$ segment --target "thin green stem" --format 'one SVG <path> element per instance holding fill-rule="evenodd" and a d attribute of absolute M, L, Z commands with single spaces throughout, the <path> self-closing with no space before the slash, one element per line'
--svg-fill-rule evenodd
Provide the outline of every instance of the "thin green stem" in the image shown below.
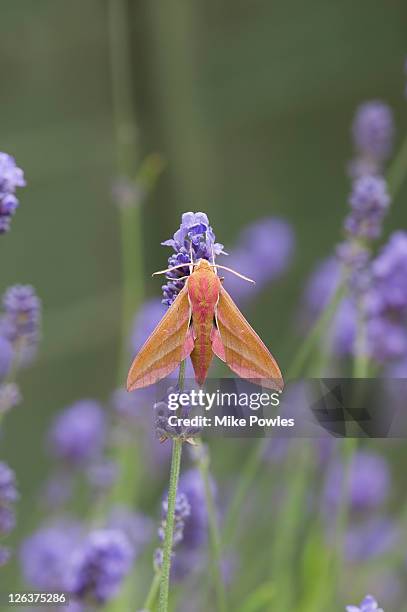
<path fill-rule="evenodd" d="M 357 327 L 353 365 L 353 377 L 357 379 L 362 379 L 368 377 L 369 361 L 366 343 L 366 323 L 364 309 L 360 299 L 359 298 L 357 306 Z"/>
<path fill-rule="evenodd" d="M 346 282 L 342 281 L 338 285 L 336 290 L 329 302 L 322 312 L 297 352 L 292 364 L 288 370 L 286 375 L 287 379 L 293 379 L 299 376 L 302 371 L 307 360 L 314 350 L 321 337 L 325 332 L 329 324 L 336 312 L 339 305 L 346 293 L 347 289 Z"/>
<path fill-rule="evenodd" d="M 174 437 L 173 441 L 168 499 L 168 506 L 164 539 L 163 550 L 163 560 L 160 581 L 159 603 L 158 612 L 167 612 L 168 608 L 169 588 L 170 571 L 173 541 L 174 521 L 176 498 L 180 470 L 182 449 L 182 440 Z"/>
<path fill-rule="evenodd" d="M 357 446 L 357 439 L 351 437 L 343 439 L 342 444 L 343 468 L 343 478 L 341 486 L 340 504 L 337 512 L 335 533 L 336 543 L 334 550 L 334 556 L 332 574 L 337 577 L 336 583 L 340 585 L 340 578 L 343 573 L 344 568 L 346 531 L 348 521 L 351 471 L 352 460 Z M 333 598 L 334 600 L 337 594 L 334 591 Z M 333 586 L 335 591 L 335 584 Z"/>
<path fill-rule="evenodd" d="M 147 595 L 144 603 L 141 609 L 148 611 L 152 610 L 156 600 L 159 591 L 161 578 L 161 571 L 155 572 L 155 574 L 150 587 L 149 591 Z"/>
<path fill-rule="evenodd" d="M 401 146 L 388 171 L 387 176 L 388 183 L 390 192 L 393 199 L 397 196 L 402 186 L 406 176 L 407 164 L 407 136 L 406 136 Z"/>
<path fill-rule="evenodd" d="M 135 116 L 133 108 L 132 83 L 132 72 L 130 50 L 128 7 L 127 0 L 109 0 L 108 9 L 109 45 L 113 109 L 118 177 L 128 181 L 134 179 L 139 161 L 136 138 L 137 132 Z M 127 201 L 125 206 L 119 207 L 122 262 L 122 325 L 119 376 L 119 384 L 122 385 L 128 364 L 128 350 L 127 345 L 132 318 L 143 297 L 143 261 L 140 212 L 137 190 L 134 190 L 133 201 Z"/>
<path fill-rule="evenodd" d="M 210 480 L 209 463 L 208 454 L 199 461 L 199 469 L 203 480 L 204 486 L 206 505 L 208 516 L 209 534 L 211 549 L 211 554 L 213 562 L 211 565 L 212 575 L 216 593 L 219 612 L 225 612 L 227 609 L 225 588 L 222 576 L 222 546 L 217 514 L 213 496 L 213 492 Z"/>
<path fill-rule="evenodd" d="M 241 513 L 241 509 L 249 489 L 263 459 L 264 452 L 265 448 L 269 441 L 269 438 L 263 438 L 255 441 L 254 446 L 248 458 L 244 464 L 243 468 L 240 472 L 235 492 L 224 520 L 225 527 L 222 540 L 224 546 L 228 546 L 232 539 L 239 521 L 239 517 Z"/>

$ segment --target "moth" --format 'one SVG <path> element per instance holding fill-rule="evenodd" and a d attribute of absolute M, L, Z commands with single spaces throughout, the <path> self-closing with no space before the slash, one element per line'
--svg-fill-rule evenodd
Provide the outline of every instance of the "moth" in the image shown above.
<path fill-rule="evenodd" d="M 202 386 L 205 381 L 214 354 L 226 363 L 232 371 L 240 377 L 269 389 L 282 391 L 284 383 L 278 364 L 257 334 L 246 320 L 225 289 L 217 272 L 217 268 L 223 268 L 247 280 L 251 280 L 228 268 L 212 263 L 205 259 L 190 264 L 190 275 L 186 277 L 185 285 L 134 359 L 129 372 L 127 382 L 128 391 L 148 386 L 168 376 L 185 359 L 190 356 L 193 366 L 197 383 Z M 186 265 L 183 264 L 154 274 L 161 274 Z"/>

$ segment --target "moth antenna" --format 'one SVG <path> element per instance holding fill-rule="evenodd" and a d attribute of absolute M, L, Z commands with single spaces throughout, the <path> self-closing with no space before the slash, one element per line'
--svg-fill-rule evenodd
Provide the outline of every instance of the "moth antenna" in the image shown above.
<path fill-rule="evenodd" d="M 223 269 L 232 273 L 238 277 L 251 283 L 255 284 L 255 281 L 227 267 L 221 265 L 215 264 L 216 267 L 222 269 Z"/>
<path fill-rule="evenodd" d="M 211 242 L 211 248 L 212 260 L 212 264 L 211 264 L 214 268 L 215 273 L 217 276 L 217 270 L 215 262 L 215 259 L 213 245 Z"/>
<path fill-rule="evenodd" d="M 190 276 L 193 272 L 193 256 L 192 243 L 192 239 L 190 242 L 190 266 L 189 264 L 190 272 Z"/>
<path fill-rule="evenodd" d="M 182 263 L 184 264 L 179 264 L 170 268 L 164 270 L 158 271 L 153 273 L 152 276 L 156 275 L 165 274 L 174 270 L 191 265 L 188 263 Z"/>
<path fill-rule="evenodd" d="M 189 276 L 177 277 L 178 278 L 168 277 L 167 275 L 166 279 L 168 280 L 175 281 L 180 281 L 185 280 L 189 278 Z"/>

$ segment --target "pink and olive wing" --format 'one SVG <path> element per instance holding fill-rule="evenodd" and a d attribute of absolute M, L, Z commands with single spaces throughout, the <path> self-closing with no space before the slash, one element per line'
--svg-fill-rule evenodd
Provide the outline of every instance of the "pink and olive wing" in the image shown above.
<path fill-rule="evenodd" d="M 213 330 L 211 337 L 213 351 L 219 358 L 226 362 L 230 369 L 243 378 L 267 388 L 281 391 L 285 385 L 278 364 L 260 338 L 241 313 L 226 290 L 222 287 L 220 292 L 219 299 L 216 309 L 216 319 L 217 329 Z"/>
<path fill-rule="evenodd" d="M 169 375 L 191 352 L 194 346 L 193 334 L 190 328 L 191 310 L 188 297 L 187 287 L 185 286 L 138 353 L 131 366 L 127 380 L 127 390 L 130 391 L 151 385 Z"/>

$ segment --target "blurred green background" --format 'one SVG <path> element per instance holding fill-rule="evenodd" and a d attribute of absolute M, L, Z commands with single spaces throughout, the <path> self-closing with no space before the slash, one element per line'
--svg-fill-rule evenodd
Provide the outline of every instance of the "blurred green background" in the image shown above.
<path fill-rule="evenodd" d="M 158 245 L 177 229 L 182 211 L 206 211 L 220 241 L 230 248 L 244 225 L 264 215 L 282 215 L 294 225 L 297 239 L 296 259 L 288 275 L 259 296 L 249 315 L 259 331 L 272 329 L 273 348 L 285 368 L 294 345 L 292 327 L 304 281 L 318 259 L 329 253 L 339 235 L 350 184 L 344 168 L 352 154 L 349 127 L 356 104 L 377 97 L 393 105 L 399 144 L 407 129 L 407 111 L 403 91 L 403 64 L 407 46 L 407 4 L 402 0 L 270 0 L 207 2 L 148 0 L 129 2 L 132 64 L 139 158 L 157 151 L 167 164 L 155 190 L 143 208 L 143 242 L 147 295 L 158 296 L 161 282 L 150 278 L 151 272 L 164 266 L 169 252 Z M 1 442 L 2 456 L 16 469 L 22 493 L 16 542 L 29 523 L 32 504 L 48 467 L 43 445 L 44 434 L 54 412 L 78 398 L 90 396 L 104 400 L 116 385 L 120 326 L 120 262 L 118 214 L 110 196 L 115 168 L 106 2 L 100 0 L 3 0 L 0 9 L 0 70 L 2 75 L 0 150 L 13 154 L 26 175 L 28 187 L 20 193 L 21 204 L 10 234 L 0 239 L 1 291 L 17 282 L 33 284 L 44 304 L 44 337 L 38 361 L 20 377 L 25 402 L 8 417 Z M 386 229 L 406 226 L 407 213 L 403 201 L 407 194 L 405 188 L 398 198 Z"/>

